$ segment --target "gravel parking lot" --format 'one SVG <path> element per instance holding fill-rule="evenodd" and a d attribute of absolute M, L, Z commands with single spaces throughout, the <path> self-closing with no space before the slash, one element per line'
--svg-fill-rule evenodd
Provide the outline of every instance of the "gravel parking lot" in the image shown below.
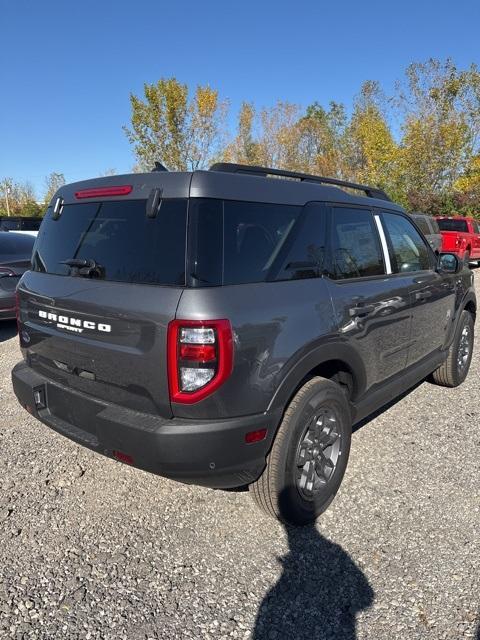
<path fill-rule="evenodd" d="M 187 638 L 324 639 L 449 639 L 477 637 L 480 594 L 480 360 L 478 347 L 466 383 L 453 391 L 424 383 L 381 414 L 355 431 L 347 474 L 336 500 L 314 528 L 290 531 L 261 515 L 247 493 L 223 492 L 177 484 L 100 457 L 61 437 L 31 418 L 17 403 L 11 390 L 10 369 L 20 357 L 14 323 L 2 324 L 0 334 L 0 638 L 165 639 Z M 477 294 L 480 300 L 480 273 L 477 269 Z"/>

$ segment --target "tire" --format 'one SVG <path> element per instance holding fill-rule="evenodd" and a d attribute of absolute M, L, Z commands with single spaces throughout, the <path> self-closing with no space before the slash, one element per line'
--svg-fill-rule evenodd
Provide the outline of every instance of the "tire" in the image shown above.
<path fill-rule="evenodd" d="M 467 267 L 469 266 L 470 258 L 470 251 L 467 250 L 464 255 L 464 263 Z"/>
<path fill-rule="evenodd" d="M 249 487 L 250 492 L 259 507 L 267 514 L 286 524 L 295 525 L 305 525 L 311 523 L 330 505 L 342 481 L 348 461 L 351 439 L 351 418 L 349 406 L 344 390 L 336 383 L 320 377 L 314 377 L 304 384 L 292 399 L 283 417 L 267 460 L 266 468 L 258 480 Z"/>
<path fill-rule="evenodd" d="M 433 381 L 440 386 L 451 387 L 459 386 L 465 379 L 468 373 L 472 357 L 474 342 L 474 320 L 472 314 L 467 311 L 463 311 L 459 319 L 453 342 L 449 350 L 447 360 L 436 370 L 432 374 Z"/>

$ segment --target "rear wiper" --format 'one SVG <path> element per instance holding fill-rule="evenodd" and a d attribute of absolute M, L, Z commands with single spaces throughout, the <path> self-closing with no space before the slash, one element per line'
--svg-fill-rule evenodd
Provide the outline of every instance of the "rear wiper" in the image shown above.
<path fill-rule="evenodd" d="M 59 263 L 64 264 L 71 268 L 70 273 L 71 277 L 79 276 L 83 276 L 96 278 L 100 278 L 104 277 L 104 267 L 96 263 L 96 261 L 92 259 L 68 259 Z"/>

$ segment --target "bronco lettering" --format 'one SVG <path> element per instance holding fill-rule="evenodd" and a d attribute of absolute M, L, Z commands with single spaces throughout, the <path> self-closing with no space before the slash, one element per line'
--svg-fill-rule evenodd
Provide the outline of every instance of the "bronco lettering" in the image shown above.
<path fill-rule="evenodd" d="M 44 311 L 45 310 L 38 310 L 39 317 L 43 319 L 52 321 L 56 323 L 58 328 L 66 329 L 81 332 L 85 329 L 92 330 L 97 330 L 101 332 L 111 332 L 111 325 L 104 323 L 97 323 L 92 321 L 75 318 Z"/>

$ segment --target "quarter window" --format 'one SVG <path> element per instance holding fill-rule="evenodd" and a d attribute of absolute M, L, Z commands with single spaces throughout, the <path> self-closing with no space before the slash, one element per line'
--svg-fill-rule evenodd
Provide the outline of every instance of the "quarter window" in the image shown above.
<path fill-rule="evenodd" d="M 418 232 L 411 222 L 403 216 L 394 214 L 384 213 L 382 217 L 387 235 L 390 242 L 392 268 L 394 273 L 407 272 L 412 272 L 430 269 L 430 256 L 426 245 Z"/>
<path fill-rule="evenodd" d="M 370 211 L 359 209 L 336 208 L 333 212 L 332 245 L 332 276 L 336 279 L 342 279 L 377 276 L 385 274 L 385 269 L 376 228 Z"/>
<path fill-rule="evenodd" d="M 325 266 L 326 246 L 325 232 L 326 224 L 325 209 L 323 205 L 313 203 L 306 205 L 300 224 L 281 268 L 276 277 L 277 280 L 304 279 L 319 277 L 323 274 Z"/>

